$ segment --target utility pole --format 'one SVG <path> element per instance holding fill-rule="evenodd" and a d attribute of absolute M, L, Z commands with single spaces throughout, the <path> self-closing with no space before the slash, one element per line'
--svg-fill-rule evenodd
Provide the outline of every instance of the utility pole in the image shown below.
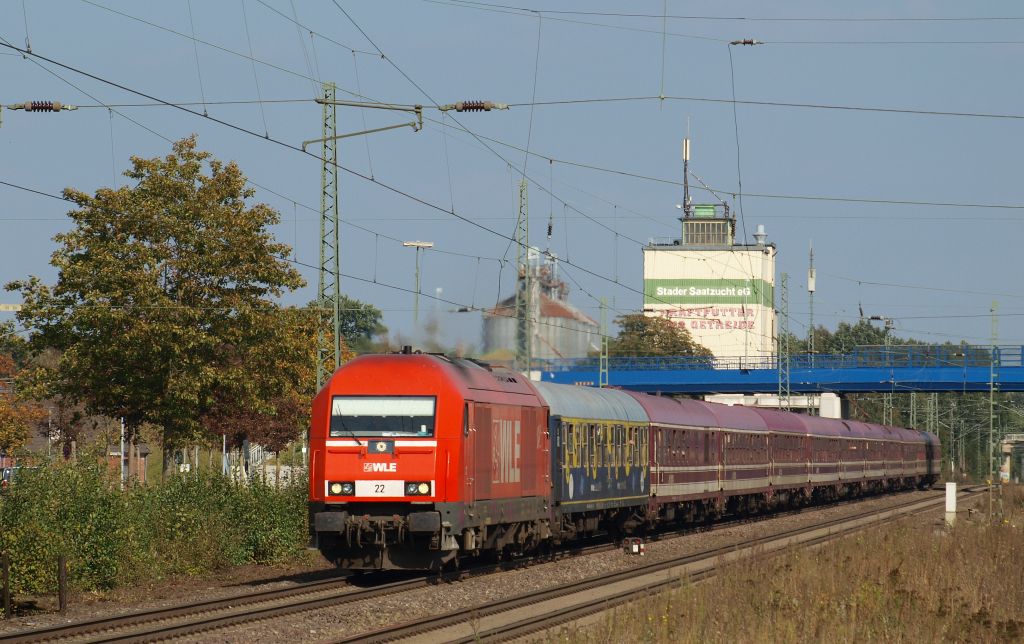
<path fill-rule="evenodd" d="M 778 404 L 780 408 L 790 409 L 790 353 L 788 323 L 788 273 L 780 273 L 780 307 L 777 356 L 778 379 Z"/>
<path fill-rule="evenodd" d="M 810 367 L 814 367 L 815 342 L 814 321 L 814 295 L 816 288 L 816 274 L 814 266 L 813 240 L 809 247 L 809 264 L 807 282 L 807 287 L 809 298 L 809 325 L 808 350 L 810 362 Z"/>
<path fill-rule="evenodd" d="M 517 283 L 515 304 L 516 322 L 516 348 L 515 357 L 516 367 L 529 376 L 532 360 L 532 280 L 530 262 L 528 199 L 528 183 L 524 175 L 519 186 L 519 208 L 515 238 L 517 249 Z"/>

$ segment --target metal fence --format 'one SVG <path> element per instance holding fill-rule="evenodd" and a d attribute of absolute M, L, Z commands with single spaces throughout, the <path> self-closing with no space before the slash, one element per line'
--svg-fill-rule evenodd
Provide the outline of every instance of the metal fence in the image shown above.
<path fill-rule="evenodd" d="M 846 354 L 794 354 L 789 356 L 790 369 L 906 368 L 1024 367 L 1024 345 L 969 345 L 947 346 L 895 345 L 890 346 L 861 346 Z M 683 356 L 673 357 L 609 357 L 609 371 L 708 370 L 778 370 L 778 356 L 743 357 L 703 357 Z M 534 364 L 537 370 L 552 372 L 599 370 L 599 357 L 571 359 L 537 360 Z"/>

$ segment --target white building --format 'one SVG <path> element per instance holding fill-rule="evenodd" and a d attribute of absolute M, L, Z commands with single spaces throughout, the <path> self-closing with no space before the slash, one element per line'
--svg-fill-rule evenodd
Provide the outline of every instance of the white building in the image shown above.
<path fill-rule="evenodd" d="M 684 209 L 682 238 L 659 243 L 652 242 L 644 248 L 644 313 L 666 317 L 687 329 L 696 341 L 706 347 L 717 357 L 769 357 L 775 354 L 776 317 L 774 303 L 775 245 L 766 243 L 762 225 L 758 227 L 755 244 L 735 243 L 736 219 L 731 216 L 727 205 L 690 205 Z"/>
<path fill-rule="evenodd" d="M 600 331 L 598 323 L 568 302 L 569 287 L 558 276 L 557 259 L 550 255 L 542 255 L 531 249 L 530 259 L 531 285 L 530 310 L 535 321 L 532 325 L 532 359 L 582 358 L 600 349 Z M 515 296 L 500 302 L 483 315 L 483 334 L 484 354 L 491 362 L 500 363 L 503 357 L 510 359 L 515 354 L 516 338 Z"/>

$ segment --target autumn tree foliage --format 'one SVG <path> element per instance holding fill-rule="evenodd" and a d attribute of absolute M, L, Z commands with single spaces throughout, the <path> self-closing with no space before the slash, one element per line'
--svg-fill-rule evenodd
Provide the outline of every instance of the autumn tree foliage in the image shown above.
<path fill-rule="evenodd" d="M 617 317 L 616 322 L 620 328 L 618 336 L 609 341 L 609 353 L 614 356 L 699 356 L 708 357 L 712 356 L 710 350 L 694 341 L 688 330 L 663 317 L 648 316 L 638 312 Z"/>
<path fill-rule="evenodd" d="M 259 414 L 258 418 L 284 416 L 298 435 L 297 405 L 313 393 L 304 366 L 297 364 L 306 358 L 301 315 L 280 306 L 275 298 L 304 284 L 300 275 L 288 262 L 290 247 L 275 241 L 268 228 L 279 221 L 279 214 L 264 203 L 250 203 L 253 193 L 235 162 L 224 163 L 197 149 L 195 136 L 174 143 L 172 152 L 163 158 L 132 158 L 132 167 L 124 173 L 132 183 L 117 189 L 101 188 L 92 195 L 70 188 L 63 195 L 78 207 L 69 213 L 75 227 L 54 237 L 58 247 L 50 260 L 60 273 L 56 285 L 47 285 L 35 276 L 6 286 L 21 293 L 25 304 L 17 319 L 32 331 L 28 344 L 35 354 L 54 348 L 61 355 L 53 367 L 38 367 L 47 393 L 83 402 L 89 413 L 123 418 L 132 433 L 145 421 L 162 427 L 165 467 L 174 448 L 199 439 L 212 425 L 202 420 L 213 415 Z"/>
<path fill-rule="evenodd" d="M 20 400 L 16 397 L 13 385 L 13 378 L 15 374 L 15 361 L 9 353 L 0 353 L 0 453 L 9 454 L 22 447 L 27 441 L 33 429 L 46 415 L 44 410 L 38 405 L 29 401 Z M 7 330 L 7 325 L 0 325 L 0 332 Z"/>

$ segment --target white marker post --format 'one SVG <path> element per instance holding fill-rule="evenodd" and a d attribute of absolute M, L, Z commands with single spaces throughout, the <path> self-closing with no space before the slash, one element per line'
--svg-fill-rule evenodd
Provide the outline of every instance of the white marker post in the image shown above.
<path fill-rule="evenodd" d="M 947 482 L 945 487 L 946 491 L 945 502 L 945 521 L 948 527 L 954 527 L 956 516 L 956 482 Z"/>

